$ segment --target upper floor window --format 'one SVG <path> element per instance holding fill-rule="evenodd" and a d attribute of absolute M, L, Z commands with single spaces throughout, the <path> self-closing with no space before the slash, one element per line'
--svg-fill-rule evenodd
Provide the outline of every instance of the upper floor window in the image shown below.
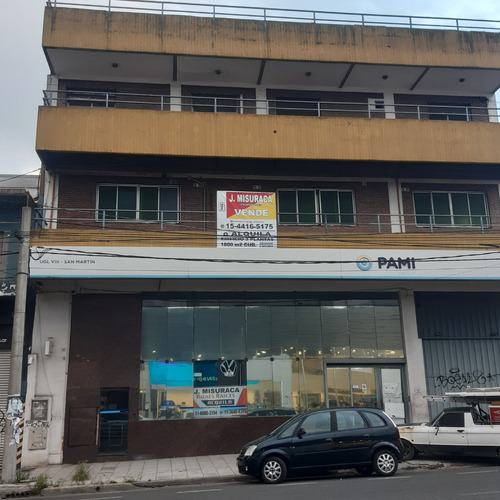
<path fill-rule="evenodd" d="M 317 99 L 306 99 L 302 98 L 298 99 L 281 97 L 276 97 L 276 99 L 271 107 L 274 109 L 276 115 L 314 116 L 320 116 L 321 112 L 320 107 L 320 101 Z"/>
<path fill-rule="evenodd" d="M 106 108 L 115 106 L 116 94 L 114 90 L 113 91 L 101 89 L 95 89 L 73 88 L 68 87 L 66 90 L 66 105 L 69 106 L 98 107 L 104 107 Z"/>
<path fill-rule="evenodd" d="M 355 223 L 353 191 L 325 190 L 304 189 L 306 190 L 278 190 L 278 200 L 279 224 L 333 224 L 352 225 Z"/>
<path fill-rule="evenodd" d="M 230 113 L 241 113 L 241 98 L 237 95 L 222 95 L 192 94 L 192 110 L 200 112 L 221 113 L 219 112 Z"/>
<path fill-rule="evenodd" d="M 122 185 L 102 185 L 98 187 L 98 216 L 99 220 L 129 220 L 179 222 L 179 188 L 171 186 L 167 187 Z"/>
<path fill-rule="evenodd" d="M 484 193 L 455 192 L 416 192 L 413 194 L 417 225 L 476 226 L 485 226 L 489 224 L 489 217 L 487 217 L 487 207 Z"/>
<path fill-rule="evenodd" d="M 430 120 L 455 121 L 470 121 L 470 106 L 466 105 L 459 105 L 451 103 L 428 103 L 429 117 Z"/>

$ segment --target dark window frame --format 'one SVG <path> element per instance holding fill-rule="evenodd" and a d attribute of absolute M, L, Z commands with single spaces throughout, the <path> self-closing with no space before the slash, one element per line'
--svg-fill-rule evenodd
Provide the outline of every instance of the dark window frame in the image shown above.
<path fill-rule="evenodd" d="M 478 191 L 450 191 L 428 190 L 415 190 L 413 193 L 413 203 L 416 225 L 424 227 L 432 226 L 443 227 L 489 227 L 491 222 L 489 213 L 486 193 Z M 463 214 L 457 213 L 457 208 L 454 204 L 454 195 L 455 199 L 459 196 L 467 196 L 467 202 L 468 214 Z M 471 213 L 471 196 L 482 196 L 482 208 L 484 208 L 484 214 L 480 213 Z M 421 196 L 426 195 L 430 198 L 427 200 L 421 199 L 418 203 L 422 204 L 427 203 L 430 207 L 430 213 L 422 213 L 417 206 L 416 196 Z M 436 203 L 439 196 L 442 200 L 445 194 L 447 197 L 447 212 L 436 212 Z M 460 223 L 459 218 L 468 218 L 467 223 Z"/>
<path fill-rule="evenodd" d="M 356 206 L 354 192 L 353 190 L 336 189 L 293 189 L 286 188 L 277 190 L 278 210 L 278 223 L 281 225 L 321 225 L 352 226 L 356 226 Z M 314 212 L 305 211 L 301 211 L 301 206 L 300 194 L 312 193 L 314 200 Z M 295 193 L 295 211 L 283 211 L 282 208 L 285 202 L 283 193 Z M 336 199 L 336 211 L 324 211 L 327 200 L 323 197 L 327 193 L 335 193 Z M 346 201 L 342 202 L 342 195 L 350 195 L 350 204 L 351 212 L 347 212 L 342 209 L 342 203 L 346 203 Z"/>
<path fill-rule="evenodd" d="M 162 185 L 108 184 L 100 184 L 97 186 L 96 199 L 96 220 L 102 221 L 105 213 L 105 220 L 116 222 L 153 222 L 176 223 L 180 223 L 180 186 Z M 152 200 L 146 200 L 142 195 L 155 189 L 157 190 L 156 208 L 143 208 L 146 203 Z M 113 189 L 115 190 L 114 200 L 114 207 L 107 207 L 102 192 L 107 188 L 110 194 Z M 168 198 L 167 194 L 175 190 L 175 197 L 176 207 L 171 209 L 161 207 L 167 202 L 173 201 Z M 120 202 L 127 204 L 133 197 L 126 198 L 127 192 L 130 196 L 135 189 L 133 206 L 128 207 L 120 206 Z M 165 194 L 165 198 L 162 200 L 162 190 Z M 122 200 L 120 200 L 120 189 L 122 193 Z"/>

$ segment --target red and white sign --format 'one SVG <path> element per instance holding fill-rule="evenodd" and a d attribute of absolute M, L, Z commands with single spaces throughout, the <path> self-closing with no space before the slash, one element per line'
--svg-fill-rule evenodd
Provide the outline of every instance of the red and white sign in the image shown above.
<path fill-rule="evenodd" d="M 246 386 L 215 386 L 213 387 L 195 387 L 193 393 L 193 406 L 195 418 L 208 418 L 220 416 L 225 417 L 247 415 L 247 390 Z"/>
<path fill-rule="evenodd" d="M 500 406 L 491 406 L 489 407 L 491 422 L 494 423 L 500 424 Z"/>
<path fill-rule="evenodd" d="M 275 193 L 263 192 L 217 191 L 217 247 L 222 248 L 275 248 L 277 244 L 277 233 L 276 212 Z"/>

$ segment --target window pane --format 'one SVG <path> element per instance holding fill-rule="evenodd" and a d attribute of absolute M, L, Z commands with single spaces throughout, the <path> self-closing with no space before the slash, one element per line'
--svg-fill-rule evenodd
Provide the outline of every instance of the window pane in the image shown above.
<path fill-rule="evenodd" d="M 320 306 L 311 306 L 297 305 L 295 309 L 296 315 L 296 322 L 298 335 L 300 342 L 298 345 L 298 349 L 302 352 L 304 357 L 311 358 L 317 357 L 322 355 L 321 324 Z"/>
<path fill-rule="evenodd" d="M 453 214 L 453 221 L 455 225 L 470 225 L 471 223 L 469 215 L 468 195 L 465 193 L 451 193 L 451 198 Z"/>
<path fill-rule="evenodd" d="M 179 218 L 178 214 L 179 206 L 178 188 L 174 187 L 169 188 L 160 188 L 160 220 L 172 222 L 178 222 Z"/>
<path fill-rule="evenodd" d="M 434 218 L 436 225 L 451 225 L 452 221 L 450 215 L 451 215 L 449 201 L 449 197 L 448 193 L 432 193 L 432 198 Z"/>
<path fill-rule="evenodd" d="M 219 333 L 219 306 L 198 306 L 194 308 L 194 351 L 197 359 L 208 360 L 214 360 L 220 358 Z"/>
<path fill-rule="evenodd" d="M 316 217 L 316 206 L 315 199 L 316 195 L 314 191 L 298 191 L 297 194 L 298 205 L 299 219 L 299 224 L 315 224 L 317 220 Z"/>
<path fill-rule="evenodd" d="M 322 304 L 321 309 L 321 318 L 323 338 L 323 352 L 325 357 L 330 357 L 349 358 L 350 354 L 349 331 L 348 327 L 347 306 L 339 304 L 337 305 L 333 304 Z"/>
<path fill-rule="evenodd" d="M 414 203 L 416 219 L 416 224 L 423 225 L 430 225 L 431 221 L 432 211 L 430 193 L 414 193 Z"/>
<path fill-rule="evenodd" d="M 328 224 L 339 224 L 338 191 L 320 191 L 320 209 L 322 214 L 321 219 L 323 224 L 327 223 Z"/>
<path fill-rule="evenodd" d="M 250 359 L 257 359 L 262 356 L 266 356 L 270 352 L 271 344 L 271 310 L 270 306 L 264 305 L 250 305 L 246 307 L 247 321 L 247 336 L 246 341 L 247 357 Z"/>
<path fill-rule="evenodd" d="M 277 116 L 278 115 L 312 116 L 319 116 L 319 100 L 295 99 L 291 98 L 289 99 L 277 97 L 275 104 Z"/>
<path fill-rule="evenodd" d="M 376 350 L 375 315 L 373 306 L 348 306 L 348 321 L 351 344 L 351 356 L 354 358 L 369 358 L 376 357 Z"/>
<path fill-rule="evenodd" d="M 301 426 L 301 427 L 305 432 L 307 434 L 313 434 L 329 432 L 331 431 L 331 424 L 330 413 L 326 412 L 319 412 L 311 415 L 305 418 Z"/>
<path fill-rule="evenodd" d="M 225 306 L 221 304 L 220 309 L 220 333 L 221 355 L 227 359 L 242 359 L 246 357 L 245 348 L 246 326 L 245 306 Z"/>
<path fill-rule="evenodd" d="M 137 189 L 136 187 L 118 186 L 118 219 L 136 219 L 136 203 Z"/>
<path fill-rule="evenodd" d="M 140 196 L 139 205 L 140 209 L 139 218 L 142 220 L 157 220 L 158 216 L 158 187 L 140 187 Z"/>
<path fill-rule="evenodd" d="M 290 305 L 278 305 L 271 307 L 271 326 L 272 330 L 271 334 L 272 346 L 271 355 L 280 355 L 292 346 L 296 348 L 296 326 L 295 307 L 291 302 Z"/>
<path fill-rule="evenodd" d="M 400 358 L 404 357 L 399 309 L 399 306 L 377 306 L 374 308 L 375 314 L 375 321 L 377 340 L 378 358 Z"/>
<path fill-rule="evenodd" d="M 338 431 L 358 429 L 366 427 L 364 420 L 358 412 L 353 410 L 340 410 L 335 413 L 336 417 Z"/>
<path fill-rule="evenodd" d="M 193 347 L 193 307 L 185 305 L 183 302 L 176 303 L 170 301 L 168 319 L 168 350 L 167 357 L 176 361 L 190 361 L 194 358 Z"/>
<path fill-rule="evenodd" d="M 167 337 L 168 311 L 168 307 L 143 307 L 142 320 L 141 349 L 141 360 L 165 360 L 168 354 Z"/>
<path fill-rule="evenodd" d="M 279 222 L 282 224 L 297 224 L 297 215 L 296 192 L 294 191 L 278 191 L 279 217 Z"/>
<path fill-rule="evenodd" d="M 341 224 L 352 225 L 355 223 L 354 218 L 354 209 L 353 196 L 352 192 L 339 192 L 339 201 L 341 217 Z"/>
<path fill-rule="evenodd" d="M 471 216 L 471 223 L 474 225 L 481 225 L 485 226 L 489 225 L 488 217 L 487 219 L 486 214 L 486 208 L 485 199 L 483 194 L 469 194 L 469 203 Z"/>
<path fill-rule="evenodd" d="M 102 219 L 104 213 L 106 219 L 116 219 L 116 202 L 117 190 L 116 186 L 99 186 L 98 196 L 99 219 Z"/>

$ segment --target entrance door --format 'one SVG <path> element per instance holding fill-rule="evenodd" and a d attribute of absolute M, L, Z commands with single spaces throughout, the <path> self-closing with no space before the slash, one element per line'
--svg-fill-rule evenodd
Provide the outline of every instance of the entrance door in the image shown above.
<path fill-rule="evenodd" d="M 101 389 L 99 419 L 99 453 L 122 453 L 127 451 L 128 425 L 128 408 L 129 392 L 128 388 L 105 388 Z"/>
<path fill-rule="evenodd" d="M 401 367 L 384 367 L 368 365 L 364 366 L 327 366 L 327 382 L 329 407 L 345 407 L 349 406 L 360 407 L 371 407 L 383 409 L 397 423 L 405 423 L 405 415 L 403 394 L 402 371 Z"/>

